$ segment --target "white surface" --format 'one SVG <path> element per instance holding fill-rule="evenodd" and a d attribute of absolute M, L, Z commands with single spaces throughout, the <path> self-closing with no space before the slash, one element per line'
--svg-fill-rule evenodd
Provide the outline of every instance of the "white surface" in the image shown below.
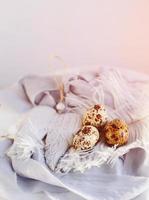
<path fill-rule="evenodd" d="M 0 91 L 0 100 L 1 104 L 0 109 L 1 118 L 7 119 L 7 123 L 4 130 L 4 124 L 0 122 L 0 131 L 1 137 L 8 133 L 10 137 L 15 136 L 14 144 L 9 151 L 9 155 L 12 161 L 12 166 L 7 158 L 5 153 L 10 145 L 9 141 L 0 140 L 0 199 L 20 200 L 67 200 L 65 199 L 82 200 L 88 199 L 97 200 L 101 199 L 108 200 L 128 200 L 132 199 L 139 200 L 148 200 L 149 178 L 148 167 L 149 169 L 149 156 L 148 139 L 149 121 L 147 117 L 148 111 L 148 82 L 140 76 L 133 76 L 129 71 L 125 74 L 125 80 L 113 69 L 107 69 L 104 74 L 100 74 L 101 90 L 96 90 L 98 95 L 92 94 L 89 97 L 85 91 L 90 91 L 90 85 L 93 80 L 93 75 L 85 74 L 81 75 L 85 87 L 79 87 L 83 84 L 75 84 L 77 79 L 68 79 L 70 83 L 66 82 L 67 88 L 72 84 L 77 88 L 73 91 L 78 91 L 78 95 L 73 95 L 73 108 L 76 107 L 76 112 L 81 110 L 85 107 L 80 102 L 85 102 L 88 98 L 88 102 L 92 103 L 94 95 L 99 102 L 106 101 L 110 107 L 109 115 L 114 117 L 116 113 L 124 119 L 128 124 L 132 121 L 132 125 L 130 128 L 130 138 L 135 142 L 119 148 L 112 154 L 108 160 L 109 165 L 112 160 L 116 164 L 112 167 L 108 165 L 98 168 L 93 168 L 83 174 L 77 173 L 70 173 L 64 176 L 58 177 L 53 176 L 49 170 L 43 166 L 43 155 L 41 138 L 47 133 L 47 128 L 55 124 L 53 117 L 54 109 L 46 106 L 37 106 L 33 108 L 31 102 L 35 102 L 36 98 L 32 97 L 39 97 L 39 93 L 45 92 L 44 85 L 49 93 L 53 91 L 53 85 L 43 79 L 45 84 L 41 84 L 40 79 L 27 79 L 22 82 L 23 88 L 16 84 L 16 87 L 2 91 Z M 116 158 L 126 153 L 128 149 L 140 146 L 139 138 L 146 141 L 142 143 L 144 150 L 137 148 L 126 154 L 124 160 Z M 61 151 L 61 148 L 56 148 L 60 141 L 60 137 L 57 138 L 57 143 L 54 142 L 57 134 L 53 134 L 54 138 L 49 140 L 51 145 L 55 143 L 54 155 Z M 109 156 L 106 145 L 104 151 L 100 156 L 100 160 L 95 157 L 100 165 L 102 160 L 107 162 L 105 158 Z M 69 89 L 65 99 L 66 105 L 70 105 L 72 98 L 70 98 L 72 93 Z M 65 130 L 73 128 L 71 124 L 66 123 L 60 132 L 64 136 Z M 23 178 L 16 176 L 15 172 L 28 177 L 39 180 L 40 181 L 34 181 L 30 179 Z M 57 119 L 57 127 L 60 127 L 58 123 L 63 122 L 61 113 Z M 67 188 L 67 191 L 50 185 L 60 185 Z M 114 114 L 112 111 L 112 100 L 107 101 L 112 97 L 114 104 Z M 30 152 L 33 152 L 33 159 L 30 158 Z M 9 122 L 14 123 L 14 117 L 16 123 L 11 126 Z M 136 108 L 136 105 L 141 106 L 141 110 Z M 130 74 L 132 77 L 132 85 L 130 82 Z M 122 95 L 125 89 L 127 95 Z M 89 82 L 84 81 L 85 76 Z M 128 84 L 125 83 L 128 77 Z M 115 84 L 111 84 L 111 79 Z M 45 100 L 48 100 L 45 95 L 44 96 Z M 80 101 L 76 101 L 79 96 Z M 38 101 L 43 103 L 43 99 Z M 41 133 L 37 135 L 37 130 Z M 51 83 L 54 83 L 49 77 Z M 135 197 L 140 194 L 139 198 Z M 25 98 L 27 94 L 29 98 Z M 128 72 L 129 77 L 126 76 Z M 14 170 L 11 169 L 13 165 Z M 51 98 L 49 100 L 50 105 Z M 133 123 L 134 119 L 136 123 Z M 66 115 L 67 111 L 63 116 Z M 48 133 L 52 136 L 50 132 Z M 66 139 L 68 143 L 68 138 Z M 83 160 L 81 159 L 83 165 Z"/>
<path fill-rule="evenodd" d="M 133 68 L 144 71 L 149 71 L 149 58 L 148 54 L 149 50 L 149 28 L 148 24 L 149 18 L 149 0 L 127 0 L 123 1 L 115 0 L 70 0 L 56 1 L 48 0 L 20 0 L 11 0 L 0 0 L 0 87 L 11 83 L 26 73 L 35 72 L 39 73 L 48 72 L 49 60 L 49 54 L 52 53 L 59 55 L 71 66 L 84 65 L 110 65 Z"/>

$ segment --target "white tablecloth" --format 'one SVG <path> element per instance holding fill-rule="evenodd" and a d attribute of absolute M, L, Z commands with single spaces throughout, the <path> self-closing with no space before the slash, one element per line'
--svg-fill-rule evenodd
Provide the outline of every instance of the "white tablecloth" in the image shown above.
<path fill-rule="evenodd" d="M 138 148 L 129 151 L 125 156 L 125 158 L 118 158 L 112 167 L 106 164 L 102 165 L 100 168 L 94 167 L 84 172 L 86 173 L 75 172 L 64 175 L 56 175 L 47 169 L 42 171 L 42 167 L 36 163 L 33 163 L 31 168 L 26 161 L 25 165 L 18 161 L 14 164 L 19 168 L 23 168 L 28 177 L 22 177 L 20 172 L 18 176 L 12 165 L 13 160 L 10 159 L 6 154 L 7 151 L 12 144 L 12 140 L 1 137 L 0 144 L 0 199 L 5 200 L 26 200 L 24 199 L 33 200 L 81 200 L 127 200 L 131 199 L 140 200 L 149 200 L 149 154 L 142 149 Z M 0 91 L 0 135 L 5 136 L 13 137 L 16 132 L 16 128 L 24 116 L 26 117 L 26 113 L 32 109 L 30 102 L 27 102 L 23 93 L 20 93 L 21 88 L 16 84 L 13 86 Z M 128 71 L 122 71 L 122 73 L 127 80 L 135 83 L 135 86 L 143 84 L 145 89 L 149 88 L 149 78 L 142 74 L 135 73 Z M 38 176 L 40 177 L 39 180 L 35 180 Z M 40 116 L 41 119 L 45 116 Z"/>

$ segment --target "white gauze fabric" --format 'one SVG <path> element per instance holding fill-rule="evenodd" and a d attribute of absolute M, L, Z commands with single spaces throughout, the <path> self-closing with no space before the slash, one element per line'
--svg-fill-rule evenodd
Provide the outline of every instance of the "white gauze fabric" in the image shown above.
<path fill-rule="evenodd" d="M 137 87 L 133 87 L 133 84 L 128 82 L 122 75 L 118 70 L 112 69 L 108 71 L 106 70 L 101 73 L 99 77 L 92 79 L 86 83 L 84 82 L 86 81 L 85 77 L 81 78 L 84 80 L 79 81 L 78 85 L 75 83 L 76 79 L 70 81 L 70 86 L 73 86 L 73 94 L 68 93 L 67 98 L 67 102 L 69 105 L 69 99 L 73 105 L 73 109 L 80 111 L 80 101 L 83 102 L 82 108 L 86 108 L 90 106 L 89 101 L 92 105 L 93 102 L 105 104 L 109 116 L 109 120 L 116 118 L 120 118 L 126 121 L 129 126 L 129 130 L 130 134 L 128 144 L 117 149 L 115 147 L 111 148 L 106 146 L 102 141 L 96 145 L 94 149 L 90 151 L 80 152 L 74 151 L 71 147 L 68 151 L 60 161 L 57 167 L 57 172 L 63 172 L 67 173 L 71 170 L 77 171 L 78 170 L 82 172 L 87 169 L 95 166 L 99 167 L 106 162 L 113 165 L 119 157 L 127 153 L 130 149 L 139 148 L 147 149 L 149 144 L 145 141 L 149 141 L 149 137 L 148 133 L 149 127 L 149 115 L 148 117 L 149 109 L 149 104 L 147 93 L 140 95 L 140 91 Z M 89 85 L 88 90 L 87 85 Z M 86 85 L 86 87 L 82 85 Z M 91 87 L 91 91 L 89 90 Z M 79 102 L 78 100 L 79 95 Z"/>

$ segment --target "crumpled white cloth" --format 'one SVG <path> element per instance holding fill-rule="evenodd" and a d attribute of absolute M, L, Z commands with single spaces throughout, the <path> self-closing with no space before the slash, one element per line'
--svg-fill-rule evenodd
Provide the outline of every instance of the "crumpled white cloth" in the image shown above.
<path fill-rule="evenodd" d="M 54 109 L 59 101 L 59 87 L 56 80 L 51 77 L 40 77 L 34 76 L 26 77 L 21 80 L 15 85 L 0 92 L 0 134 L 2 139 L 0 142 L 0 158 L 1 162 L 0 169 L 0 191 L 1 199 L 61 199 L 81 200 L 86 199 L 92 200 L 101 199 L 109 200 L 128 199 L 148 199 L 149 184 L 148 171 L 149 164 L 148 143 L 148 127 L 149 123 L 148 118 L 149 109 L 148 104 L 149 96 L 148 92 L 149 86 L 149 77 L 136 74 L 123 72 L 123 77 L 121 77 L 121 73 L 117 73 L 119 81 L 125 79 L 129 87 L 121 82 L 117 85 L 114 78 L 115 69 L 97 69 L 91 73 L 81 73 L 77 75 L 64 77 L 64 84 L 66 113 L 71 112 L 77 119 L 78 125 L 72 129 L 76 131 L 80 126 L 79 120 L 85 109 L 94 103 L 100 102 L 106 104 L 111 118 L 125 114 L 123 117 L 130 125 L 131 136 L 127 147 L 119 148 L 119 151 L 112 155 L 110 162 L 114 163 L 112 167 L 104 163 L 100 168 L 93 167 L 82 174 L 79 172 L 58 175 L 52 172 L 47 166 L 44 159 L 44 153 L 47 149 L 47 156 L 51 154 L 53 149 L 59 146 L 54 147 L 48 152 L 49 148 L 44 149 L 44 138 L 47 132 L 50 133 L 53 128 L 49 130 L 49 125 L 53 119 L 60 120 Z M 64 149 L 59 148 L 60 152 L 56 160 L 54 154 L 52 159 L 48 160 L 49 166 L 52 170 L 59 159 L 58 158 L 62 156 L 71 142 L 72 136 L 66 130 L 66 135 L 70 136 L 69 141 L 66 142 Z M 60 121 L 57 125 L 57 131 L 60 130 Z M 12 140 L 7 138 L 13 138 L 16 145 L 12 144 Z M 117 156 L 125 154 L 122 159 Z M 130 106 L 129 101 L 135 103 Z M 51 137 L 48 140 L 50 146 Z M 75 119 L 71 116 L 67 118 Z M 51 168 L 51 163 L 55 164 Z M 124 153 L 131 149 L 127 154 Z M 8 152 L 9 157 L 5 154 Z M 122 106 L 119 102 L 123 102 Z M 116 98 L 113 98 L 111 94 Z"/>

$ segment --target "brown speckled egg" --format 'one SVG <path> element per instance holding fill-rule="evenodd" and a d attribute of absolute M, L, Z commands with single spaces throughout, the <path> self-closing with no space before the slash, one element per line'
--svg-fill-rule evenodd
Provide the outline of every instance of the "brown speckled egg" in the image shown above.
<path fill-rule="evenodd" d="M 72 145 L 74 149 L 79 150 L 86 150 L 94 147 L 98 140 L 99 140 L 99 135 L 100 137 L 98 129 L 92 126 L 88 125 L 89 126 L 83 126 L 81 130 L 75 135 L 73 139 L 73 143 Z"/>
<path fill-rule="evenodd" d="M 95 105 L 88 110 L 87 111 L 84 115 L 83 118 L 83 125 L 91 125 L 97 127 L 95 128 L 99 128 L 105 124 L 107 120 L 107 115 L 104 105 L 97 104 Z"/>
<path fill-rule="evenodd" d="M 111 121 L 106 124 L 104 130 L 106 143 L 110 145 L 114 145 L 121 146 L 127 143 L 129 135 L 128 131 L 128 127 L 126 123 L 123 120 L 119 119 L 115 119 Z"/>

